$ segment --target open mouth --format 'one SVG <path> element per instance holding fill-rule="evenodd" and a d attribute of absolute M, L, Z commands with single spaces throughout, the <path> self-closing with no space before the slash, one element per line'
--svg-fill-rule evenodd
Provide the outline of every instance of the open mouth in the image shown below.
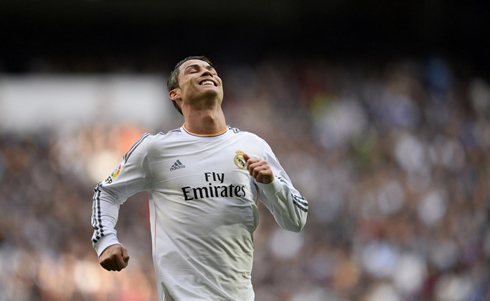
<path fill-rule="evenodd" d="M 214 81 L 210 80 L 204 80 L 200 82 L 199 85 L 208 86 L 206 85 L 215 86 L 216 88 L 217 84 Z"/>

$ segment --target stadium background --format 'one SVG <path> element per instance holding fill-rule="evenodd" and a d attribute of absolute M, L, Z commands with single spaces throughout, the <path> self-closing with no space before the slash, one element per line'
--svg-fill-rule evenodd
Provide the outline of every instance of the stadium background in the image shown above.
<path fill-rule="evenodd" d="M 156 300 L 156 294 L 150 248 L 147 194 L 140 193 L 121 206 L 118 234 L 132 256 L 128 269 L 120 273 L 109 273 L 100 268 L 90 242 L 91 232 L 90 219 L 93 187 L 110 173 L 124 153 L 143 132 L 164 132 L 182 125 L 182 120 L 166 96 L 165 80 L 176 62 L 189 55 L 207 55 L 216 65 L 225 85 L 224 109 L 228 124 L 255 133 L 267 140 L 301 192 L 310 202 L 309 220 L 303 232 L 296 234 L 280 230 L 264 206 L 260 206 L 262 220 L 256 232 L 253 280 L 257 300 L 489 300 L 490 229 L 489 224 L 490 76 L 488 6 L 470 0 L 453 6 L 439 1 L 327 1 L 315 3 L 287 0 L 234 2 L 214 1 L 178 1 L 165 3 L 153 1 L 3 1 L 0 7 L 0 300 Z"/>

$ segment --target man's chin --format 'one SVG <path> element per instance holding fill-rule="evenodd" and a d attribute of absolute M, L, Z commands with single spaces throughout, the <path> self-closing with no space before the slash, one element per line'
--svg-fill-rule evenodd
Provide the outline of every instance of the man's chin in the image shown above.
<path fill-rule="evenodd" d="M 210 97 L 214 98 L 218 98 L 222 99 L 223 97 L 222 93 L 217 89 L 205 89 L 207 90 L 203 91 L 202 96 L 206 98 Z"/>

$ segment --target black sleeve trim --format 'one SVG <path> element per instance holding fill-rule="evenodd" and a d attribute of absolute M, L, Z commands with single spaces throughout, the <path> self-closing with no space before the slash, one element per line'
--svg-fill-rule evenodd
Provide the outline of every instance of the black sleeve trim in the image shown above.
<path fill-rule="evenodd" d="M 146 138 L 151 135 L 148 133 L 146 133 L 141 136 L 141 137 L 131 148 L 123 157 L 123 158 L 125 161 L 126 164 L 128 160 L 131 155 L 134 151 L 144 140 Z"/>

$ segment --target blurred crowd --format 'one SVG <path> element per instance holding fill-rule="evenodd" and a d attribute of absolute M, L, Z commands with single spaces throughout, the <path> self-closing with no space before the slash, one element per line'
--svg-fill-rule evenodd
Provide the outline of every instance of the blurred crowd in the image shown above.
<path fill-rule="evenodd" d="M 224 111 L 229 125 L 258 134 L 269 143 L 296 187 L 310 203 L 308 221 L 302 233 L 292 233 L 279 228 L 265 206 L 259 206 L 262 218 L 254 236 L 255 253 L 252 280 L 258 301 L 348 300 L 371 301 L 434 300 L 490 300 L 490 156 L 490 81 L 454 71 L 455 66 L 445 60 L 434 58 L 426 61 L 401 60 L 378 63 L 358 62 L 339 63 L 321 60 L 271 60 L 253 66 L 241 65 L 217 66 L 225 87 Z M 175 120 L 170 128 L 147 129 L 136 125 L 95 123 L 91 126 L 74 130 L 54 129 L 42 133 L 18 135 L 2 132 L 0 141 L 0 300 L 157 300 L 151 251 L 147 193 L 140 193 L 130 198 L 121 208 L 117 229 L 120 240 L 129 251 L 131 258 L 128 268 L 121 272 L 107 272 L 100 267 L 91 244 L 92 188 L 111 172 L 122 156 L 143 132 L 166 132 L 181 125 L 182 120 Z"/>

